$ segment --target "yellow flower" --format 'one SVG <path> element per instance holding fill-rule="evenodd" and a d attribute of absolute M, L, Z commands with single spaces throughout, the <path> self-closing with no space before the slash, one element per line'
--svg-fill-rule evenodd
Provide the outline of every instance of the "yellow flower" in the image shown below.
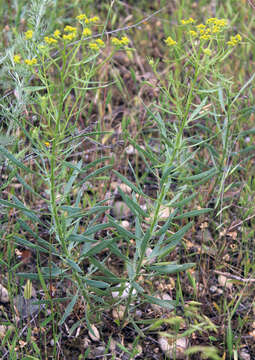
<path fill-rule="evenodd" d="M 121 41 L 121 44 L 124 45 L 128 45 L 128 44 L 130 40 L 125 36 L 123 36 L 120 41 Z"/>
<path fill-rule="evenodd" d="M 99 50 L 99 47 L 97 43 L 95 42 L 91 42 L 90 44 L 89 42 L 89 46 L 91 50 L 99 51 L 97 50 Z"/>
<path fill-rule="evenodd" d="M 237 34 L 235 37 L 235 38 L 239 43 L 242 39 L 242 38 L 240 34 Z"/>
<path fill-rule="evenodd" d="M 28 40 L 32 39 L 33 35 L 33 31 L 31 30 L 29 30 L 25 32 L 25 39 Z"/>
<path fill-rule="evenodd" d="M 213 24 L 218 20 L 215 18 L 209 18 L 208 20 L 207 18 L 206 24 Z"/>
<path fill-rule="evenodd" d="M 104 41 L 100 39 L 97 39 L 96 42 L 97 43 L 99 47 L 104 47 L 105 45 Z"/>
<path fill-rule="evenodd" d="M 37 59 L 35 58 L 31 59 L 25 59 L 25 63 L 30 66 L 37 64 Z"/>
<path fill-rule="evenodd" d="M 17 54 L 18 55 L 14 55 L 13 58 L 14 63 L 19 64 L 20 64 L 21 60 L 21 56 Z"/>
<path fill-rule="evenodd" d="M 217 33 L 221 31 L 220 27 L 216 25 L 214 27 L 213 25 L 212 32 L 213 33 Z"/>
<path fill-rule="evenodd" d="M 67 40 L 71 41 L 75 38 L 76 34 L 76 32 L 71 32 L 73 33 L 65 34 L 63 36 L 63 40 Z"/>
<path fill-rule="evenodd" d="M 228 40 L 227 45 L 231 46 L 235 46 L 236 44 L 237 43 L 233 41 L 229 41 Z"/>
<path fill-rule="evenodd" d="M 120 46 L 121 44 L 121 42 L 118 38 L 115 37 L 111 38 L 111 40 L 112 44 L 116 46 Z"/>
<path fill-rule="evenodd" d="M 78 28 L 74 27 L 67 25 L 66 27 L 65 25 L 64 31 L 67 32 L 72 32 L 70 33 L 75 32 L 78 30 L 76 29 Z"/>
<path fill-rule="evenodd" d="M 207 35 L 205 34 L 201 36 L 200 35 L 200 39 L 205 40 L 209 40 L 211 37 L 211 35 Z"/>
<path fill-rule="evenodd" d="M 236 46 L 242 39 L 241 35 L 239 34 L 235 35 L 237 36 L 232 36 L 230 37 L 230 41 L 227 42 L 227 45 L 234 46 Z"/>
<path fill-rule="evenodd" d="M 45 142 L 44 143 L 46 147 L 50 147 L 50 143 L 47 141 Z"/>
<path fill-rule="evenodd" d="M 80 21 L 82 21 L 86 19 L 87 18 L 85 14 L 81 14 L 77 16 L 76 15 L 76 19 Z"/>
<path fill-rule="evenodd" d="M 204 29 L 207 27 L 203 24 L 200 24 L 196 26 L 198 29 Z"/>
<path fill-rule="evenodd" d="M 181 23 L 184 25 L 192 23 L 196 22 L 195 21 L 194 19 L 190 17 L 189 19 L 185 20 L 186 19 L 181 20 Z"/>
<path fill-rule="evenodd" d="M 196 31 L 190 30 L 189 33 L 192 37 L 196 37 L 198 35 Z"/>
<path fill-rule="evenodd" d="M 205 48 L 204 50 L 203 48 L 203 52 L 207 55 L 209 56 L 213 53 L 212 52 L 209 48 Z"/>
<path fill-rule="evenodd" d="M 87 28 L 84 28 L 83 33 L 81 33 L 85 36 L 89 36 L 93 34 L 92 33 L 91 29 Z"/>
<path fill-rule="evenodd" d="M 53 37 L 57 39 L 59 39 L 61 35 L 61 34 L 60 30 L 55 30 L 53 34 Z"/>
<path fill-rule="evenodd" d="M 170 36 L 168 38 L 164 40 L 165 42 L 168 46 L 172 46 L 177 44 L 176 40 L 175 42 Z"/>
<path fill-rule="evenodd" d="M 93 16 L 95 17 L 92 17 L 89 19 L 90 23 L 95 23 L 99 21 L 99 17 L 97 16 Z"/>
<path fill-rule="evenodd" d="M 225 27 L 227 24 L 227 20 L 223 19 L 216 19 L 215 24 L 216 25 L 221 27 Z"/>
<path fill-rule="evenodd" d="M 48 44 L 52 44 L 57 43 L 57 40 L 51 37 L 46 37 L 48 36 L 44 37 L 44 41 Z"/>

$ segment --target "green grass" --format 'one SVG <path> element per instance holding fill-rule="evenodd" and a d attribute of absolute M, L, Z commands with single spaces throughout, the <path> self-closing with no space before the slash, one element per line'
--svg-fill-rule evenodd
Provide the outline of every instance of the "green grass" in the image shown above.
<path fill-rule="evenodd" d="M 167 355 L 160 347 L 161 338 L 166 339 L 172 358 L 202 359 L 242 359 L 245 351 L 254 358 L 254 276 L 254 158 L 254 13 L 247 3 L 230 1 L 218 2 L 215 7 L 209 2 L 155 2 L 109 2 L 104 4 L 88 1 L 84 3 L 61 1 L 11 1 L 1 7 L 1 36 L 0 163 L 1 169 L 0 226 L 0 283 L 10 298 L 0 306 L 1 357 L 11 359 L 86 359 L 93 358 L 164 359 Z M 88 19 L 99 16 L 86 24 L 75 17 L 84 12 Z M 53 34 L 57 30 L 71 38 L 64 40 Z M 208 18 L 227 19 L 225 23 L 217 21 L 206 23 Z M 81 36 L 83 28 L 90 28 L 92 35 Z M 180 338 L 188 347 L 180 350 Z M 33 30 L 32 38 L 26 37 L 27 30 Z M 196 22 L 181 22 L 192 17 Z M 67 26 L 77 27 L 76 31 L 64 28 Z M 199 23 L 205 24 L 205 29 L 196 27 Z"/>

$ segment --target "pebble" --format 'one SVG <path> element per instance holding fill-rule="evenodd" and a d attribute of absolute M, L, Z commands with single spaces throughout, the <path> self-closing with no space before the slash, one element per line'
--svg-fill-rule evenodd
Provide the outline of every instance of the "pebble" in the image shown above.
<path fill-rule="evenodd" d="M 9 302 L 9 298 L 8 291 L 4 286 L 0 284 L 0 302 L 4 303 L 8 303 Z"/>
<path fill-rule="evenodd" d="M 119 298 L 123 299 L 127 298 L 129 294 L 130 285 L 127 281 L 123 286 L 119 286 L 119 289 L 118 291 L 113 291 L 112 294 L 113 298 L 121 297 Z M 134 289 L 133 288 L 132 295 L 136 295 L 137 291 Z M 123 287 L 124 287 L 124 289 L 122 292 Z M 118 288 L 116 289 L 117 290 Z"/>
<path fill-rule="evenodd" d="M 95 341 L 99 341 L 100 339 L 100 335 L 98 330 L 94 324 L 93 325 L 92 323 L 91 328 L 93 332 L 93 334 L 90 330 L 89 333 L 89 335 L 92 340 Z"/>
<path fill-rule="evenodd" d="M 228 280 L 227 277 L 226 277 L 223 275 L 219 275 L 218 278 L 218 282 L 220 286 L 225 287 L 230 290 L 233 286 L 233 282 L 232 284 L 231 280 Z"/>
<path fill-rule="evenodd" d="M 188 340 L 186 337 L 180 338 L 175 341 L 172 339 L 164 337 L 159 337 L 158 341 L 161 349 L 164 353 L 169 359 L 185 359 L 185 354 L 183 353 L 187 350 L 188 344 Z"/>
<path fill-rule="evenodd" d="M 246 349 L 242 349 L 240 352 L 240 359 L 243 360 L 251 360 L 251 356 L 250 355 Z"/>
<path fill-rule="evenodd" d="M 129 208 L 125 202 L 121 201 L 116 201 L 113 206 L 112 210 L 113 214 L 116 219 L 121 219 L 129 217 L 131 214 L 131 212 Z"/>
<path fill-rule="evenodd" d="M 122 320 L 124 315 L 125 307 L 124 305 L 120 305 L 117 309 L 113 309 L 112 314 L 112 315 L 115 320 L 119 319 L 117 320 Z"/>

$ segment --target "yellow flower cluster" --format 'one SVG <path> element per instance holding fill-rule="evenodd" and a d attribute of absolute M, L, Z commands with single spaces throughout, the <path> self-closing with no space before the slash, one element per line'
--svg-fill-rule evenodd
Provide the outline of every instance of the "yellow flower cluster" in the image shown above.
<path fill-rule="evenodd" d="M 77 28 L 72 26 L 67 25 L 66 27 L 65 25 L 64 31 L 67 32 L 76 32 L 77 30 Z"/>
<path fill-rule="evenodd" d="M 37 59 L 35 58 L 31 59 L 25 59 L 25 63 L 30 66 L 37 64 Z"/>
<path fill-rule="evenodd" d="M 60 29 L 59 31 L 58 29 L 54 31 L 53 36 L 54 38 L 58 39 L 62 36 L 61 35 Z"/>
<path fill-rule="evenodd" d="M 169 36 L 168 38 L 164 40 L 168 47 L 169 46 L 173 46 L 177 44 L 178 43 Z"/>
<path fill-rule="evenodd" d="M 224 27 L 228 25 L 228 23 L 226 19 L 208 18 L 210 19 L 207 19 L 206 23 L 207 25 L 212 24 L 214 26 Z"/>
<path fill-rule="evenodd" d="M 203 48 L 203 51 L 206 55 L 211 56 L 212 52 L 209 48 L 205 48 L 204 50 Z"/>
<path fill-rule="evenodd" d="M 105 46 L 105 44 L 103 40 L 102 39 L 98 39 L 94 42 L 90 42 L 89 45 L 90 49 L 96 51 L 97 51 L 101 48 Z"/>
<path fill-rule="evenodd" d="M 21 56 L 17 54 L 13 56 L 13 59 L 14 63 L 19 64 L 20 64 L 21 60 Z"/>
<path fill-rule="evenodd" d="M 96 16 L 89 18 L 85 15 L 87 14 L 81 14 L 77 16 L 76 17 L 77 20 L 86 23 L 84 24 L 89 24 L 98 22 L 99 21 L 99 17 L 97 16 Z"/>
<path fill-rule="evenodd" d="M 53 44 L 57 43 L 57 40 L 51 37 L 46 37 L 48 36 L 44 37 L 44 41 L 48 44 Z"/>
<path fill-rule="evenodd" d="M 37 64 L 37 59 L 35 58 L 31 59 L 26 59 L 24 60 L 25 64 L 31 66 Z M 21 60 L 22 60 L 20 55 L 18 54 L 17 54 L 13 56 L 13 60 L 15 64 L 21 64 Z"/>
<path fill-rule="evenodd" d="M 63 40 L 66 40 L 71 41 L 76 37 L 76 33 L 74 31 L 73 33 L 65 34 L 63 36 Z"/>
<path fill-rule="evenodd" d="M 192 24 L 190 23 L 195 23 L 195 20 L 194 19 L 190 17 L 189 19 L 185 20 L 186 19 L 181 20 L 181 22 L 183 25 Z"/>
<path fill-rule="evenodd" d="M 33 35 L 33 31 L 31 30 L 29 30 L 25 32 L 25 39 L 28 40 L 32 39 Z"/>
<path fill-rule="evenodd" d="M 63 35 L 63 40 L 66 40 L 71 41 L 76 37 L 77 33 L 77 28 L 72 26 L 67 25 L 66 27 L 65 25 L 64 32 L 68 33 Z"/>
<path fill-rule="evenodd" d="M 124 36 L 120 39 L 119 39 L 115 37 L 112 38 L 111 41 L 113 45 L 118 46 L 128 45 L 129 41 L 129 39 L 125 36 Z"/>
<path fill-rule="evenodd" d="M 92 50 L 97 51 L 100 49 L 98 44 L 95 42 L 90 42 L 89 44 L 89 48 Z"/>
<path fill-rule="evenodd" d="M 196 31 L 192 30 L 190 30 L 189 33 L 192 37 L 197 37 L 197 35 L 198 35 Z"/>
<path fill-rule="evenodd" d="M 84 36 L 88 36 L 92 35 L 92 33 L 91 29 L 90 29 L 86 27 L 87 28 L 84 28 L 82 33 Z"/>
<path fill-rule="evenodd" d="M 212 38 L 212 36 L 222 31 L 228 25 L 227 20 L 223 19 L 212 18 L 208 18 L 205 24 L 201 23 L 201 24 L 196 25 L 196 31 L 194 30 L 190 30 L 189 33 L 192 37 L 199 37 L 201 41 L 202 40 L 208 40 Z M 189 20 L 185 20 L 185 24 L 190 22 Z M 182 22 L 183 24 L 183 19 Z"/>
<path fill-rule="evenodd" d="M 242 38 L 240 34 L 235 35 L 237 36 L 232 36 L 230 37 L 230 41 L 227 42 L 227 44 L 231 46 L 235 46 L 239 43 L 241 42 Z"/>

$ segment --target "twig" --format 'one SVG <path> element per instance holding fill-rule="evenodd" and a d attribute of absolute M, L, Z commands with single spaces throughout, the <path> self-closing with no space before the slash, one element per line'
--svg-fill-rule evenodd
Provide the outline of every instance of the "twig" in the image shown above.
<path fill-rule="evenodd" d="M 221 275 L 226 276 L 224 277 L 240 281 L 245 283 L 254 282 L 255 282 L 255 278 L 244 278 L 228 273 L 223 272 L 216 270 L 214 270 L 215 273 Z"/>
<path fill-rule="evenodd" d="M 232 226 L 227 230 L 230 231 L 237 227 L 238 227 L 244 223 L 245 222 L 253 218 L 254 216 L 255 218 L 255 214 L 252 215 L 248 217 L 242 221 L 241 221 L 238 223 Z"/>

